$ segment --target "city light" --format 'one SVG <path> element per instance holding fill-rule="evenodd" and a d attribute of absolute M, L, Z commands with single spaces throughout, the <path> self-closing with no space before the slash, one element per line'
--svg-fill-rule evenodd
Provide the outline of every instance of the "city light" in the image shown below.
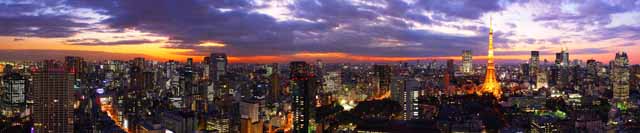
<path fill-rule="evenodd" d="M 640 4 L 640 0 L 538 0 L 534 1 L 494 0 L 205 0 L 112 0 L 106 1 L 48 0 L 0 1 L 0 133 L 78 133 L 91 132 L 164 133 L 353 133 L 524 132 L 540 133 L 555 132 L 640 132 Z"/>

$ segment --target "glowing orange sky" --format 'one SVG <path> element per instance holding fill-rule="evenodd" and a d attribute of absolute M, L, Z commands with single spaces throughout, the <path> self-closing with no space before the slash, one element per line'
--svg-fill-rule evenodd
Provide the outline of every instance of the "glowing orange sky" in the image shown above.
<path fill-rule="evenodd" d="M 404 10 L 399 10 L 391 2 L 358 0 L 336 2 L 328 1 L 307 2 L 293 1 L 254 1 L 241 6 L 225 7 L 216 2 L 190 1 L 181 6 L 164 5 L 171 2 L 130 1 L 126 2 L 97 2 L 89 1 L 80 3 L 64 1 L 42 4 L 36 1 L 9 1 L 2 3 L 7 7 L 33 7 L 22 10 L 9 9 L 7 13 L 0 13 L 0 50 L 23 51 L 45 50 L 54 51 L 83 51 L 69 54 L 87 54 L 91 52 L 101 52 L 105 55 L 118 55 L 120 59 L 132 56 L 143 56 L 149 59 L 162 61 L 169 60 L 185 61 L 188 57 L 200 62 L 209 51 L 226 52 L 231 63 L 266 63 L 299 60 L 312 61 L 318 59 L 328 62 L 401 62 L 425 60 L 461 59 L 456 53 L 466 49 L 472 49 L 476 63 L 485 59 L 483 45 L 486 45 L 487 28 L 491 26 L 496 34 L 496 61 L 506 61 L 523 64 L 529 57 L 528 51 L 535 50 L 545 54 L 540 58 L 553 62 L 555 57 L 551 53 L 558 52 L 562 48 L 569 48 L 570 58 L 582 60 L 593 59 L 606 63 L 614 58 L 616 51 L 626 51 L 631 64 L 640 64 L 640 54 L 634 50 L 640 49 L 640 38 L 637 31 L 640 27 L 640 2 L 626 1 L 570 1 L 560 2 L 536 1 L 519 2 L 505 1 L 488 1 L 481 4 L 470 2 L 430 3 L 434 1 L 396 1 L 405 5 Z M 357 9 L 336 13 L 329 10 L 308 10 L 324 8 L 323 6 L 342 6 Z M 444 10 L 450 7 L 478 10 Z M 591 7 L 605 4 L 611 7 L 604 9 Z M 0 54 L 1 59 L 10 59 L 11 54 Z M 39 55 L 35 52 L 23 59 L 32 59 Z M 443 7 L 441 8 L 424 8 L 425 4 Z M 158 6 L 169 6 L 174 10 L 166 10 Z M 139 7 L 146 10 L 137 10 L 125 7 Z M 184 19 L 184 16 L 199 19 Z"/>
<path fill-rule="evenodd" d="M 195 61 L 201 61 L 204 56 L 197 56 L 181 55 L 180 53 L 192 51 L 187 49 L 164 48 L 165 44 L 161 42 L 137 45 L 94 46 L 74 45 L 65 44 L 63 39 L 28 38 L 22 41 L 13 41 L 14 37 L 0 37 L 0 42 L 5 42 L 0 49 L 11 50 L 30 50 L 34 49 L 43 50 L 72 50 L 93 51 L 108 52 L 116 54 L 140 54 L 147 55 L 147 58 L 164 61 L 169 60 L 174 60 L 183 61 L 187 58 L 194 58 Z M 460 60 L 460 56 L 444 56 L 422 57 L 399 57 L 377 56 L 371 56 L 355 55 L 339 52 L 318 53 L 306 52 L 298 52 L 298 53 L 287 55 L 274 55 L 252 56 L 240 56 L 228 55 L 230 63 L 261 63 L 284 62 L 295 60 L 301 60 L 312 61 L 318 59 L 328 62 L 394 62 L 424 60 L 444 60 L 449 59 Z M 570 53 L 570 59 L 579 59 L 583 60 L 590 59 L 595 59 L 605 63 L 614 58 L 615 53 L 597 54 L 583 54 L 579 55 Z M 529 55 L 496 55 L 496 60 L 521 60 L 524 62 L 529 59 Z M 640 56 L 633 51 L 629 51 L 631 63 L 635 64 L 639 63 L 633 59 Z M 226 45 L 213 42 L 209 42 L 204 46 L 219 47 L 223 47 Z M 551 63 L 555 57 L 553 55 L 542 55 L 541 60 L 547 59 Z M 487 56 L 474 55 L 473 60 L 485 60 Z M 503 51 L 508 51 L 503 49 Z"/>

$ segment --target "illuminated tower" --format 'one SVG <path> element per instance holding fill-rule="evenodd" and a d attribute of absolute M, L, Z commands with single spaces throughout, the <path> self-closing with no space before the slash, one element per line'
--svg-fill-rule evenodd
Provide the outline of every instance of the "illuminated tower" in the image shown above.
<path fill-rule="evenodd" d="M 485 80 L 484 81 L 481 92 L 478 94 L 485 93 L 491 94 L 493 95 L 498 98 L 499 98 L 502 92 L 501 92 L 499 84 L 497 80 L 496 81 L 495 68 L 493 56 L 494 51 L 493 44 L 493 33 L 491 19 L 490 21 L 489 44 L 488 47 L 488 60 Z"/>

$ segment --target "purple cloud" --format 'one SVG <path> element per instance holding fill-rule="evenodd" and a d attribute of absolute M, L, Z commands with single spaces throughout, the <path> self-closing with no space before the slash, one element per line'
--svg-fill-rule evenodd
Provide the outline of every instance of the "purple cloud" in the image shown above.
<path fill-rule="evenodd" d="M 91 46 L 106 45 L 134 45 L 152 43 L 157 43 L 161 41 L 157 41 L 145 39 L 123 40 L 122 40 L 107 42 L 103 41 L 99 39 L 93 38 L 84 38 L 82 39 L 74 39 L 66 40 L 65 42 L 66 44 L 75 45 L 87 45 Z"/>

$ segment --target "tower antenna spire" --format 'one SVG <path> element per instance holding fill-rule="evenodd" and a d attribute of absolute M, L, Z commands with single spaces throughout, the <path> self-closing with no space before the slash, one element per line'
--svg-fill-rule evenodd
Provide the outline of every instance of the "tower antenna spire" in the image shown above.
<path fill-rule="evenodd" d="M 492 16 L 490 16 L 490 32 L 492 33 L 493 32 L 492 27 Z"/>
<path fill-rule="evenodd" d="M 488 50 L 486 72 L 485 79 L 481 89 L 475 93 L 480 94 L 491 94 L 497 98 L 500 98 L 502 91 L 500 90 L 500 86 L 495 74 L 494 54 L 493 41 L 493 37 L 492 20 L 492 16 L 490 16 L 490 28 L 488 42 L 489 40 L 488 46 Z"/>

